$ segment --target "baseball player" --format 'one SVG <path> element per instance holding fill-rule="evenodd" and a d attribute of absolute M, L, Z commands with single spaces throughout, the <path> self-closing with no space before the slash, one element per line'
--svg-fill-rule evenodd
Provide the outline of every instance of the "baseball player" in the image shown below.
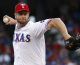
<path fill-rule="evenodd" d="M 31 22 L 33 21 L 28 20 L 29 16 L 29 11 L 30 13 L 28 5 L 25 3 L 18 3 L 15 7 L 15 11 L 14 16 L 15 14 L 15 19 L 14 19 L 9 16 L 5 15 L 3 18 L 7 17 L 9 20 L 9 22 L 5 24 L 8 25 L 13 25 L 13 24 L 15 25 L 15 29 L 13 37 L 13 41 L 14 55 L 14 65 L 46 65 L 45 58 L 45 44 L 44 33 L 48 30 L 53 27 L 56 27 L 62 34 L 65 40 L 66 47 L 69 51 L 73 51 L 74 50 L 73 47 L 75 43 L 75 40 L 77 45 L 77 42 L 79 39 L 80 38 L 76 39 L 76 37 L 73 37 L 68 34 L 67 30 L 65 25 L 60 18 L 55 18 L 43 20 L 35 23 Z M 77 48 L 76 46 L 75 51 Z"/>

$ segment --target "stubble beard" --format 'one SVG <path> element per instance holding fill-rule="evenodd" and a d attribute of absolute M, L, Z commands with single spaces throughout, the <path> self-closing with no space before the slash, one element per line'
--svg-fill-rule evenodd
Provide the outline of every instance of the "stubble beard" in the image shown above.
<path fill-rule="evenodd" d="M 28 19 L 23 22 L 18 20 L 17 20 L 19 24 L 26 24 L 28 21 Z"/>

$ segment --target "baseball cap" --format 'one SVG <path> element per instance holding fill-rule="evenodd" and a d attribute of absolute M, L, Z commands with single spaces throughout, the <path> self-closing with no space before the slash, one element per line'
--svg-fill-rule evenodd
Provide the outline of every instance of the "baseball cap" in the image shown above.
<path fill-rule="evenodd" d="M 18 3 L 15 7 L 15 12 L 24 11 L 22 10 L 29 11 L 30 13 L 28 5 L 25 3 Z"/>

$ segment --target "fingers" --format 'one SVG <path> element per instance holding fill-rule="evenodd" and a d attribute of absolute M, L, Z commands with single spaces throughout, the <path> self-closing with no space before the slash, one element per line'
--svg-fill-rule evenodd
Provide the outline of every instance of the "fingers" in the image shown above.
<path fill-rule="evenodd" d="M 11 22 L 7 22 L 6 25 L 9 25 L 10 23 Z"/>
<path fill-rule="evenodd" d="M 10 19 L 8 15 L 6 15 L 2 17 L 4 18 L 2 19 L 7 18 L 8 18 L 9 22 L 8 20 L 8 23 L 5 24 L 9 24 Z"/>
<path fill-rule="evenodd" d="M 6 15 L 2 17 L 4 18 L 8 18 L 9 21 L 5 24 L 7 25 L 14 25 L 18 22 L 14 20 L 14 19 L 7 15 Z"/>
<path fill-rule="evenodd" d="M 8 17 L 10 16 L 6 15 L 2 18 L 7 18 L 5 17 L 10 18 Z"/>

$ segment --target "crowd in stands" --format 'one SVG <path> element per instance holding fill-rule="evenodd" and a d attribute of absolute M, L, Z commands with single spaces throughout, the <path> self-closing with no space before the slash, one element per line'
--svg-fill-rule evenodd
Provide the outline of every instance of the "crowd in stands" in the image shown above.
<path fill-rule="evenodd" d="M 11 65 L 13 64 L 14 58 L 14 53 L 12 43 L 12 39 L 10 39 L 9 34 L 6 32 L 4 24 L 3 25 L 2 21 L 0 21 L 0 65 Z M 11 63 L 12 63 L 12 64 L 11 64 Z"/>

